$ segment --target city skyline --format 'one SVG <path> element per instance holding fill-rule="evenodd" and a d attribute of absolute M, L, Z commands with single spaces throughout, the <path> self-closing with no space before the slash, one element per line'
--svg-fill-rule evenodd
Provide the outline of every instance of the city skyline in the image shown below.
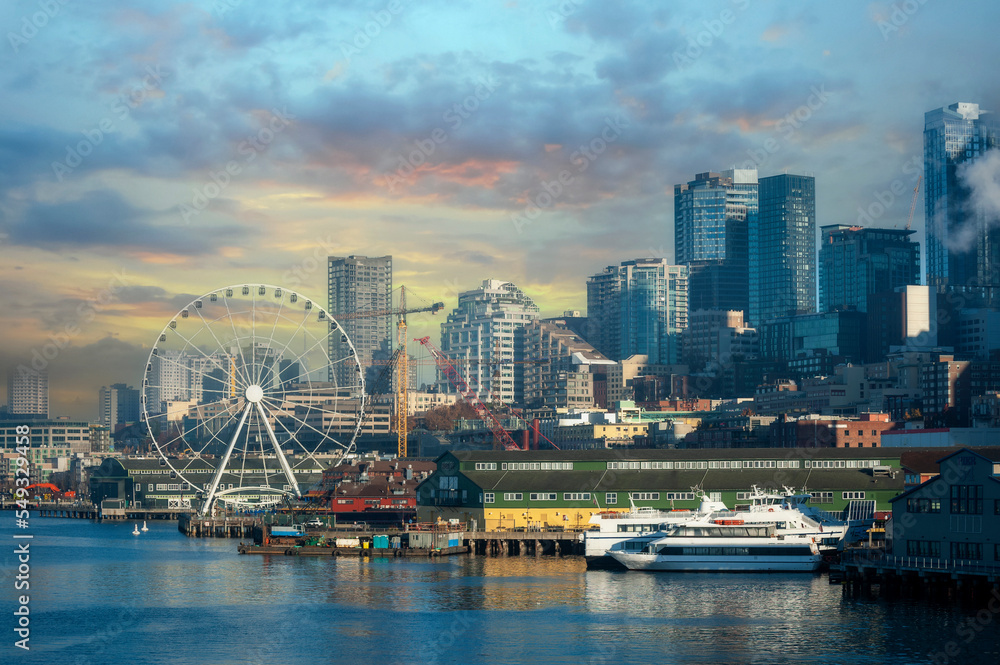
<path fill-rule="evenodd" d="M 394 281 L 427 301 L 453 302 L 488 277 L 516 283 L 550 316 L 583 306 L 587 276 L 625 260 L 655 256 L 673 262 L 672 186 L 714 169 L 754 167 L 761 174 L 813 174 L 817 179 L 816 223 L 903 228 L 923 152 L 923 113 L 961 101 L 1000 111 L 996 74 L 965 62 L 995 62 L 1000 49 L 990 33 L 1000 8 L 982 1 L 948 7 L 918 3 L 910 13 L 889 2 L 849 9 L 781 3 L 763 9 L 738 0 L 686 7 L 498 4 L 441 13 L 425 6 L 364 4 L 335 9 L 316 4 L 303 14 L 226 2 L 206 11 L 136 2 L 113 8 L 63 6 L 40 27 L 32 25 L 37 5 L 11 4 L 0 9 L 4 34 L 4 128 L 0 135 L 0 335 L 4 370 L 42 356 L 50 373 L 52 415 L 93 417 L 100 385 L 136 384 L 156 332 L 189 301 L 208 291 L 233 283 L 277 283 L 324 301 L 327 256 L 394 256 Z M 409 322 L 413 336 L 438 335 L 441 318 L 415 316 Z M 922 206 L 912 225 L 923 248 Z"/>

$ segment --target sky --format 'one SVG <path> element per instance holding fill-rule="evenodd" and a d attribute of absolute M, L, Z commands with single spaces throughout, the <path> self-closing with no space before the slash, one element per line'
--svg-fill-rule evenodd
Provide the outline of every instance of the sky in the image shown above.
<path fill-rule="evenodd" d="M 21 365 L 48 369 L 52 416 L 96 418 L 99 386 L 119 381 L 138 385 L 151 346 L 166 323 L 193 298 L 231 284 L 274 283 L 325 303 L 327 255 L 393 255 L 395 286 L 406 285 L 410 304 L 443 301 L 449 311 L 461 293 L 492 277 L 517 283 L 549 316 L 586 308 L 586 277 L 626 259 L 673 256 L 673 186 L 706 171 L 754 165 L 762 176 L 793 172 L 816 176 L 817 222 L 903 228 L 922 163 L 923 112 L 963 100 L 1000 111 L 999 4 L 990 0 L 814 3 L 729 0 L 694 2 L 513 1 L 433 2 L 373 0 L 264 3 L 249 0 L 80 2 L 69 0 L 11 0 L 0 6 L 0 366 L 9 373 Z M 410 332 L 438 339 L 440 318 L 414 314 Z M 912 220 L 922 242 L 923 205 Z"/>

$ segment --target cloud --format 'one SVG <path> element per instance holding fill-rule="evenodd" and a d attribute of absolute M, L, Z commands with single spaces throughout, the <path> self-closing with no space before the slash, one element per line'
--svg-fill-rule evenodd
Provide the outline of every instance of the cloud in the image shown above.
<path fill-rule="evenodd" d="M 978 159 L 960 164 L 957 169 L 957 175 L 962 187 L 968 194 L 963 203 L 960 196 L 953 197 L 950 205 L 961 205 L 958 215 L 946 217 L 943 210 L 935 214 L 935 223 L 938 224 L 940 236 L 947 239 L 947 245 L 951 251 L 960 252 L 972 250 L 984 230 L 1000 227 L 1000 149 L 994 149 L 985 153 Z M 949 229 L 939 227 L 950 223 Z"/>
<path fill-rule="evenodd" d="M 171 218 L 165 223 L 155 222 L 160 213 L 136 207 L 114 191 L 105 189 L 85 192 L 78 198 L 55 203 L 36 202 L 28 205 L 23 214 L 8 223 L 5 231 L 13 244 L 55 251 L 66 249 L 86 249 L 121 250 L 199 256 L 216 252 L 222 247 L 233 243 L 233 238 L 256 234 L 252 229 L 240 229 L 237 235 L 235 226 L 200 227 L 196 229 L 179 225 L 176 211 L 167 211 Z"/>

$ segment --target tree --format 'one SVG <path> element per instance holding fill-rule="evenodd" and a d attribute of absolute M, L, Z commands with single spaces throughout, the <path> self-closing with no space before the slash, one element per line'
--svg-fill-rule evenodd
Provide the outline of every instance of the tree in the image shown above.
<path fill-rule="evenodd" d="M 454 427 L 455 420 L 460 419 L 466 419 L 470 420 L 479 419 L 479 416 L 475 409 L 468 403 L 464 401 L 460 401 L 449 405 L 444 405 L 436 407 L 427 411 L 424 417 L 427 429 L 433 431 L 451 431 Z"/>

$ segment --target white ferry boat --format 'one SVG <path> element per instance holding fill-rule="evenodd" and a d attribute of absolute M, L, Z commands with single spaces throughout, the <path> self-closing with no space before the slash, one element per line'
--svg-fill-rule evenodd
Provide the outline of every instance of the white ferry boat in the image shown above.
<path fill-rule="evenodd" d="M 671 526 L 661 537 L 649 543 L 640 552 L 619 550 L 609 552 L 610 556 L 630 570 L 671 571 L 744 571 L 811 572 L 818 569 L 823 559 L 816 544 L 811 537 L 797 536 L 780 536 L 773 524 L 749 525 L 727 525 L 704 521 L 693 521 L 688 523 Z"/>
<path fill-rule="evenodd" d="M 584 552 L 588 568 L 619 567 L 608 554 L 613 550 L 639 551 L 654 539 L 659 537 L 668 526 L 685 522 L 699 518 L 706 518 L 720 511 L 729 511 L 723 502 L 711 500 L 706 494 L 702 493 L 699 508 L 695 510 L 661 510 L 651 507 L 634 507 L 626 512 L 605 511 L 594 515 L 590 518 L 591 530 L 584 532 Z"/>
<path fill-rule="evenodd" d="M 618 567 L 611 556 L 614 551 L 641 551 L 651 542 L 661 537 L 669 526 L 701 519 L 722 525 L 774 525 L 779 535 L 787 537 L 798 536 L 812 538 L 822 553 L 831 553 L 839 549 L 852 524 L 807 503 L 811 495 L 805 492 L 797 493 L 786 487 L 782 493 L 764 491 L 753 485 L 745 501 L 749 502 L 743 510 L 731 511 L 721 502 L 711 500 L 702 492 L 702 502 L 697 510 L 663 511 L 651 508 L 633 508 L 630 512 L 596 514 L 589 521 L 598 528 L 584 533 L 585 553 L 588 568 Z"/>

